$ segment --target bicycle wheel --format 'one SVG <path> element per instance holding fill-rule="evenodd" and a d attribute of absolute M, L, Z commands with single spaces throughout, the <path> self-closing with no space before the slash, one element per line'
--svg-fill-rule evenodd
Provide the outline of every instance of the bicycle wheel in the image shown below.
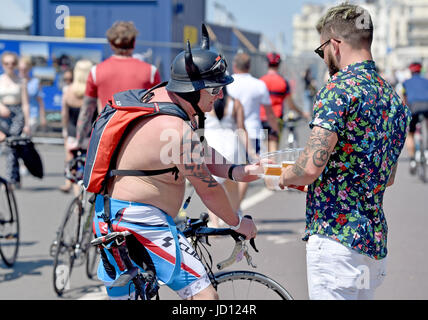
<path fill-rule="evenodd" d="M 12 189 L 9 188 L 7 182 L 1 178 L 0 183 L 0 194 L 1 192 L 0 201 L 0 254 L 5 264 L 9 267 L 13 266 L 17 257 L 19 245 L 19 219 L 17 206 L 15 197 Z"/>
<path fill-rule="evenodd" d="M 86 259 L 86 273 L 89 279 L 95 279 L 97 274 L 98 265 L 100 260 L 100 256 L 99 247 L 91 246 L 90 242 L 94 237 L 92 230 L 92 223 L 95 211 L 95 206 L 92 204 L 85 224 L 84 233 L 84 244 Z"/>
<path fill-rule="evenodd" d="M 80 199 L 77 197 L 73 199 L 68 208 L 59 232 L 57 240 L 57 246 L 54 260 L 53 277 L 53 282 L 55 291 L 60 297 L 65 291 L 70 289 L 70 280 L 72 269 L 77 258 L 79 258 L 79 238 L 80 222 L 83 209 Z"/>
<path fill-rule="evenodd" d="M 426 183 L 426 160 L 424 151 L 423 148 L 421 152 L 420 158 L 417 164 L 417 168 L 419 179 L 423 182 L 421 183 Z"/>
<path fill-rule="evenodd" d="M 262 274 L 249 271 L 229 271 L 215 274 L 215 279 L 217 283 L 217 290 L 220 299 L 225 300 L 274 300 L 278 299 L 287 300 L 293 300 L 292 296 L 277 282 Z"/>
<path fill-rule="evenodd" d="M 87 250 L 86 255 L 86 272 L 89 279 L 96 279 L 98 267 L 100 260 L 100 255 L 99 248 L 94 246 L 92 246 Z"/>

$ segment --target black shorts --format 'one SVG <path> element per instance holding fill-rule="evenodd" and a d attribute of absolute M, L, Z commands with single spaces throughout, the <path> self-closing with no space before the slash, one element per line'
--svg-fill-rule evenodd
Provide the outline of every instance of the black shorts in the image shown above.
<path fill-rule="evenodd" d="M 277 118 L 278 122 L 279 130 L 281 132 L 273 132 L 271 127 L 268 121 L 261 121 L 263 129 L 267 130 L 269 136 L 275 137 L 279 139 L 280 137 L 280 135 L 284 126 L 284 121 L 281 119 L 283 118 Z"/>
<path fill-rule="evenodd" d="M 409 127 L 409 131 L 410 133 L 414 133 L 416 130 L 416 125 L 419 121 L 419 116 L 422 115 L 426 119 L 428 119 L 428 110 L 424 111 L 420 111 L 415 113 L 412 113 L 411 121 Z"/>

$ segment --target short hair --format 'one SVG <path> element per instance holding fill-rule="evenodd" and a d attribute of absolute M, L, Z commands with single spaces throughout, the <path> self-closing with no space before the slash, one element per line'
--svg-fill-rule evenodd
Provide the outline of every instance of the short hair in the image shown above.
<path fill-rule="evenodd" d="M 14 59 L 16 65 L 18 62 L 18 56 L 15 52 L 9 51 L 4 51 L 1 56 L 1 62 L 3 63 L 5 57 L 8 56 L 12 56 Z"/>
<path fill-rule="evenodd" d="M 236 68 L 241 71 L 249 71 L 250 69 L 251 58 L 250 57 L 247 53 L 239 53 L 237 54 L 236 54 L 233 60 L 233 62 Z"/>
<path fill-rule="evenodd" d="M 339 37 L 356 48 L 360 48 L 365 45 L 371 46 L 373 39 L 373 25 L 371 17 L 368 11 L 359 6 L 345 2 L 339 5 L 329 8 L 325 15 L 320 18 L 317 23 L 316 28 L 320 35 L 324 36 L 328 39 Z"/>
<path fill-rule="evenodd" d="M 111 28 L 109 28 L 106 34 L 108 40 L 110 44 L 119 49 L 133 49 L 134 47 L 136 36 L 138 35 L 138 31 L 135 26 L 133 22 L 118 21 L 113 24 Z"/>

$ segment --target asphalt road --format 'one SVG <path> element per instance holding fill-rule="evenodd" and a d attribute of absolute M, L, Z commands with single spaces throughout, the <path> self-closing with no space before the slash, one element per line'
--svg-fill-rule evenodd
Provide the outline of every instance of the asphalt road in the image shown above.
<path fill-rule="evenodd" d="M 64 154 L 62 146 L 54 145 L 37 145 L 45 166 L 45 177 L 41 180 L 24 175 L 22 188 L 16 192 L 21 222 L 21 242 L 18 259 L 13 268 L 8 268 L 0 261 L 0 299 L 40 299 L 44 300 L 65 299 L 104 299 L 103 291 L 98 281 L 87 279 L 83 267 L 74 269 L 71 281 L 72 290 L 62 298 L 57 297 L 53 289 L 53 260 L 49 253 L 49 248 L 72 195 L 66 195 L 56 189 L 64 182 L 63 173 Z M 414 177 L 408 174 L 408 163 L 404 151 L 398 169 L 396 183 L 386 191 L 384 205 L 389 227 L 388 247 L 389 251 L 387 276 L 385 281 L 376 294 L 376 299 L 428 299 L 428 270 L 426 266 L 428 261 L 425 241 L 428 222 L 428 184 L 423 185 Z M 255 220 L 259 230 L 256 242 L 260 252 L 256 253 L 250 249 L 257 267 L 255 271 L 266 274 L 280 283 L 297 299 L 307 299 L 305 244 L 301 239 L 305 224 L 305 195 L 300 192 L 279 191 L 267 193 L 262 182 L 257 182 L 250 185 L 246 200 L 243 205 L 245 212 L 252 215 Z M 213 239 L 212 250 L 215 261 L 228 257 L 232 249 L 231 240 Z M 187 210 L 188 216 L 197 217 L 204 207 L 195 194 Z M 164 299 L 177 299 L 176 294 L 162 288 L 161 295 Z M 251 269 L 244 260 L 234 265 L 231 269 Z M 4 156 L 0 156 L 1 173 L 4 172 Z"/>

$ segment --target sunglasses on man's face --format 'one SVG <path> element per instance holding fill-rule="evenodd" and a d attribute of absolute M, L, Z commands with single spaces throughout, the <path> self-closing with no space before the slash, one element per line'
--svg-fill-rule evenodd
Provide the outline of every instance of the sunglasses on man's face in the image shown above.
<path fill-rule="evenodd" d="M 324 46 L 325 46 L 332 40 L 330 39 L 328 40 L 322 44 L 317 48 L 313 51 L 317 54 L 323 59 L 324 59 Z"/>
<path fill-rule="evenodd" d="M 337 43 L 341 43 L 341 41 L 333 38 L 332 38 L 328 40 L 322 44 L 316 49 L 313 51 L 316 53 L 323 59 L 324 59 L 324 47 L 332 40 L 336 41 Z"/>
<path fill-rule="evenodd" d="M 207 91 L 210 95 L 215 96 L 216 96 L 222 91 L 223 87 L 224 86 L 219 86 L 221 87 L 210 88 L 206 88 Z"/>

